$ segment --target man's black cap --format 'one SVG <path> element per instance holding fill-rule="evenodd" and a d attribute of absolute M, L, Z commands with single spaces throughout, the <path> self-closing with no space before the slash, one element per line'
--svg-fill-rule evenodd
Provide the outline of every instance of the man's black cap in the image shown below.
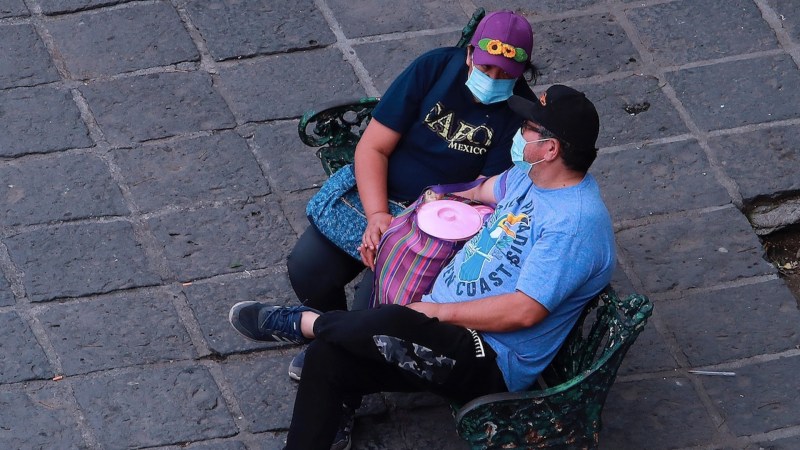
<path fill-rule="evenodd" d="M 563 85 L 553 85 L 540 96 L 538 101 L 532 101 L 520 96 L 514 95 L 507 100 L 511 109 L 523 118 L 537 123 L 573 147 L 576 151 L 589 151 L 596 152 L 596 142 L 599 132 L 599 116 L 592 102 L 581 92 Z"/>

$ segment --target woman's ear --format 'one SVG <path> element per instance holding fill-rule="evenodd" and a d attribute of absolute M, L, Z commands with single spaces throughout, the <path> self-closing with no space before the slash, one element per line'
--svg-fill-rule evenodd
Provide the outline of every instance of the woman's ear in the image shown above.
<path fill-rule="evenodd" d="M 472 58 L 473 46 L 469 45 L 465 48 L 467 49 L 466 58 L 466 62 L 467 66 L 471 67 L 472 63 Z"/>

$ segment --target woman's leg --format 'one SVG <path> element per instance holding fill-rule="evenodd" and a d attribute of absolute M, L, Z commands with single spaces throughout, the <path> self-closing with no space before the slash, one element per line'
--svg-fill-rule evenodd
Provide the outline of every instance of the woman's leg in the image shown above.
<path fill-rule="evenodd" d="M 303 304 L 321 311 L 343 310 L 347 309 L 346 297 L 344 288 L 351 281 L 364 269 L 364 265 L 337 247 L 326 238 L 313 226 L 309 226 L 301 236 L 295 245 L 287 260 L 288 273 L 292 287 L 298 298 Z"/>
<path fill-rule="evenodd" d="M 366 269 L 363 273 L 363 277 L 355 287 L 354 300 L 351 309 L 354 310 L 368 309 L 374 287 L 374 272 L 370 269 Z"/>

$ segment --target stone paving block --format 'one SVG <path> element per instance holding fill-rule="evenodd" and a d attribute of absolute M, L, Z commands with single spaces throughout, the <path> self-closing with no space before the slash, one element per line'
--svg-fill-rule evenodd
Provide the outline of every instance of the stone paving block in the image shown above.
<path fill-rule="evenodd" d="M 800 335 L 798 331 L 800 316 L 795 299 L 783 280 L 774 280 L 768 282 L 690 296 L 680 300 L 665 302 L 657 306 L 684 354 L 693 366 L 711 365 L 756 356 L 762 354 L 776 353 L 800 347 Z M 703 315 L 686 313 L 699 308 L 706 310 Z M 764 327 L 764 323 L 769 323 L 769 327 Z"/>
<path fill-rule="evenodd" d="M 103 6 L 121 4 L 129 2 L 134 0 L 48 0 L 39 4 L 44 14 L 53 14 L 66 13 L 97 8 Z"/>
<path fill-rule="evenodd" d="M 255 354 L 247 360 L 237 361 L 226 360 L 222 364 L 222 371 L 232 388 L 244 417 L 245 427 L 247 431 L 255 433 L 267 431 L 288 429 L 291 419 L 297 387 L 297 383 L 289 378 L 287 374 L 288 365 L 299 348 L 283 352 L 270 352 Z"/>
<path fill-rule="evenodd" d="M 408 1 L 395 2 L 389 7 L 376 7 L 374 0 L 329 0 L 327 3 L 346 37 L 350 39 L 387 33 L 404 32 L 423 30 L 454 26 L 465 27 L 473 11 L 467 14 L 457 2 L 438 0 L 424 2 Z"/>
<path fill-rule="evenodd" d="M 74 416 L 66 405 L 70 402 L 65 390 L 61 390 L 54 386 L 38 386 L 30 385 L 19 391 L 8 391 L 0 392 L 0 408 L 3 412 L 0 416 L 0 447 L 6 449 L 39 449 L 52 448 L 87 449 L 91 448 L 83 440 Z"/>
<path fill-rule="evenodd" d="M 10 306 L 15 304 L 16 300 L 13 292 L 8 282 L 5 277 L 0 274 L 0 307 L 5 306 Z"/>
<path fill-rule="evenodd" d="M 353 450 L 368 450 L 423 449 L 454 450 L 465 450 L 470 447 L 456 434 L 454 418 L 448 406 L 441 406 L 433 408 L 422 408 L 409 411 L 399 411 L 390 415 L 361 417 L 356 419 L 353 434 Z"/>
<path fill-rule="evenodd" d="M 708 131 L 800 117 L 800 111 L 797 107 L 800 102 L 800 72 L 791 57 L 785 54 L 691 68 L 667 73 L 667 79 L 674 88 L 678 98 L 686 108 L 699 128 Z"/>
<path fill-rule="evenodd" d="M 578 10 L 602 3 L 602 0 L 541 0 L 534 2 L 527 0 L 503 0 L 494 3 L 491 8 L 487 8 L 487 12 L 493 10 L 508 9 L 522 14 L 530 18 L 534 18 L 538 15 L 545 14 L 561 13 L 574 10 Z M 534 33 L 536 33 L 536 29 L 534 24 Z M 536 34 L 534 34 L 534 39 L 537 39 Z"/>
<path fill-rule="evenodd" d="M 772 7 L 780 19 L 782 28 L 785 30 L 796 43 L 800 40 L 800 4 L 794 0 L 767 0 L 767 4 Z"/>
<path fill-rule="evenodd" d="M 619 375 L 628 375 L 670 370 L 677 368 L 677 364 L 670 352 L 663 338 L 658 332 L 651 318 L 635 342 L 628 351 L 618 372 Z M 661 304 L 656 304 L 652 315 L 660 317 Z"/>
<path fill-rule="evenodd" d="M 627 15 L 636 28 L 644 46 L 652 53 L 656 62 L 665 65 L 678 65 L 701 60 L 722 58 L 748 53 L 775 49 L 779 46 L 774 32 L 762 18 L 761 12 L 752 0 L 715 0 L 700 2 L 688 0 L 679 1 L 628 10 Z"/>
<path fill-rule="evenodd" d="M 800 448 L 800 436 L 791 437 L 782 439 L 778 439 L 770 441 L 765 441 L 749 444 L 744 450 L 795 450 Z"/>
<path fill-rule="evenodd" d="M 154 235 L 163 247 L 168 264 L 180 280 L 187 281 L 226 273 L 257 269 L 277 264 L 283 264 L 289 248 L 297 238 L 283 217 L 279 207 L 272 199 L 261 199 L 244 205 L 233 204 L 214 208 L 210 207 L 186 212 L 178 212 L 152 218 L 148 223 Z"/>
<path fill-rule="evenodd" d="M 327 177 L 316 154 L 316 149 L 305 145 L 299 138 L 297 132 L 297 121 L 272 123 L 256 126 L 252 140 L 253 150 L 265 168 L 270 185 L 275 187 L 275 190 L 283 192 L 294 192 L 312 188 L 319 186 L 326 181 Z"/>
<path fill-rule="evenodd" d="M 645 380 L 633 382 L 616 382 L 610 392 L 602 413 L 603 429 L 600 435 L 600 449 L 643 449 L 654 450 L 690 447 L 708 443 L 714 435 L 715 426 L 705 410 L 690 381 L 684 378 L 664 378 L 653 380 Z"/>
<path fill-rule="evenodd" d="M 111 143 L 121 145 L 172 136 L 183 133 L 231 128 L 235 126 L 235 120 L 221 96 L 215 91 L 210 77 L 207 73 L 194 72 L 190 73 L 161 73 L 87 84 L 81 89 L 102 131 Z"/>
<path fill-rule="evenodd" d="M 235 133 L 226 131 L 219 134 L 174 142 L 156 146 L 143 146 L 132 149 L 119 149 L 112 152 L 114 160 L 119 166 L 137 206 L 144 211 L 151 211 L 171 206 L 190 205 L 200 201 L 223 201 L 231 199 L 244 200 L 248 198 L 264 196 L 270 193 L 270 189 L 254 156 L 244 139 Z"/>
<path fill-rule="evenodd" d="M 747 436 L 800 425 L 800 394 L 791 380 L 797 380 L 797 368 L 800 363 L 800 357 L 794 356 L 755 364 L 735 369 L 736 377 L 703 377 L 702 381 L 712 402 L 717 406 L 727 426 L 731 432 L 739 436 Z"/>
<path fill-rule="evenodd" d="M 534 27 L 535 38 L 532 61 L 541 71 L 540 84 L 548 84 L 610 73 L 625 70 L 637 70 L 640 66 L 638 62 L 640 56 L 630 42 L 625 32 L 611 15 L 591 15 L 537 23 Z"/>
<path fill-rule="evenodd" d="M 688 133 L 688 130 L 674 107 L 661 90 L 658 79 L 650 76 L 632 75 L 623 79 L 595 85 L 582 86 L 581 89 L 595 105 L 599 113 L 601 126 L 597 145 L 601 148 L 656 139 Z"/>
<path fill-rule="evenodd" d="M 5 165 L 0 165 L 0 178 L 3 182 L 0 186 L 0 209 L 6 213 L 0 216 L 0 224 L 7 226 L 42 223 L 51 221 L 80 219 L 92 217 L 122 215 L 129 213 L 118 185 L 113 179 L 107 165 L 100 159 L 91 155 L 76 155 L 72 154 L 36 159 L 23 159 L 12 161 Z"/>
<path fill-rule="evenodd" d="M 430 50 L 441 47 L 455 46 L 462 35 L 460 31 L 441 34 L 415 37 L 404 39 L 362 44 L 353 46 L 359 59 L 367 70 L 373 83 L 380 94 L 384 93 L 394 79 L 417 57 Z"/>
<path fill-rule="evenodd" d="M 612 276 L 611 285 L 612 287 L 620 298 L 624 298 L 636 291 L 627 275 L 618 262 Z"/>
<path fill-rule="evenodd" d="M 736 208 L 726 208 L 696 217 L 671 219 L 666 221 L 620 231 L 616 234 L 618 244 L 629 256 L 630 261 L 648 293 L 653 293 L 711 286 L 748 277 L 775 274 L 777 270 L 762 258 L 764 251 L 758 239 L 744 216 Z"/>
<path fill-rule="evenodd" d="M 603 196 L 614 220 L 618 221 L 699 208 L 729 204 L 731 200 L 726 190 L 716 181 L 704 151 L 695 140 L 642 147 L 599 155 L 590 171 L 599 182 Z"/>
<path fill-rule="evenodd" d="M 160 277 L 147 266 L 147 260 L 139 243 L 135 240 L 131 224 L 127 222 L 109 222 L 111 223 L 72 224 L 36 230 L 11 236 L 5 239 L 11 259 L 24 274 L 24 284 L 28 298 L 32 301 L 37 302 L 66 297 L 77 297 L 110 292 L 115 290 L 154 285 L 161 281 Z"/>
<path fill-rule="evenodd" d="M 284 196 L 281 203 L 287 219 L 298 236 L 310 225 L 306 214 L 306 207 L 310 199 L 319 189 L 310 189 L 298 192 L 290 193 Z"/>
<path fill-rule="evenodd" d="M 65 375 L 74 375 L 107 369 L 174 360 L 192 359 L 195 355 L 190 339 L 171 302 L 172 295 L 165 291 L 144 293 L 126 293 L 111 298 L 95 299 L 85 302 L 76 302 L 53 305 L 37 315 L 50 336 L 51 342 L 60 358 Z"/>
<path fill-rule="evenodd" d="M 743 198 L 748 202 L 760 197 L 768 197 L 776 194 L 800 191 L 800 179 L 797 175 L 800 171 L 800 129 L 796 126 L 778 127 L 753 131 L 748 133 L 720 136 L 709 139 L 709 145 L 727 175 L 734 179 Z M 757 172 L 769 176 L 757 176 L 753 169 L 757 167 Z M 758 152 L 752 151 L 758 148 Z"/>
<path fill-rule="evenodd" d="M 0 18 L 27 16 L 30 14 L 23 0 L 0 0 Z"/>
<path fill-rule="evenodd" d="M 71 148 L 88 147 L 94 145 L 81 118 L 80 113 L 69 92 L 46 87 L 36 87 L 0 91 L 0 128 L 4 131 L 0 136 L 0 157 L 16 156 L 29 153 L 39 153 L 63 150 Z"/>
<path fill-rule="evenodd" d="M 257 342 L 246 339 L 233 329 L 228 320 L 228 312 L 233 305 L 241 301 L 254 300 L 277 305 L 283 305 L 287 303 L 298 303 L 293 293 L 287 274 L 280 273 L 257 278 L 245 278 L 222 282 L 195 283 L 182 288 L 188 300 L 190 306 L 199 324 L 205 339 L 212 352 L 222 355 L 250 351 L 254 349 L 284 346 L 286 344 Z"/>
<path fill-rule="evenodd" d="M 219 0 L 192 0 L 185 5 L 194 25 L 199 29 L 213 58 L 218 61 L 239 57 L 282 52 L 299 49 L 327 46 L 336 42 L 336 38 L 321 13 L 316 8 L 312 0 L 266 0 L 242 2 L 234 2 Z"/>
<path fill-rule="evenodd" d="M 174 8 L 167 3 L 133 4 L 129 7 L 108 9 L 64 16 L 47 23 L 47 28 L 54 40 L 59 53 L 63 58 L 72 79 L 85 79 L 189 61 L 198 61 L 201 57 Z"/>
<path fill-rule="evenodd" d="M 307 111 L 331 103 L 341 103 L 350 102 L 366 95 L 352 69 L 338 49 L 330 48 L 270 56 L 254 61 L 243 62 L 237 65 L 219 69 L 220 89 L 225 90 L 239 122 L 247 122 L 298 117 Z"/>
<path fill-rule="evenodd" d="M 174 446 L 161 447 L 160 450 L 247 450 L 245 444 L 239 441 L 223 441 L 219 442 L 205 442 L 190 444 L 182 444 Z M 280 448 L 276 448 L 276 450 L 280 450 Z"/>
<path fill-rule="evenodd" d="M 7 313 L 0 313 L 0 328 L 2 335 L 0 342 L 0 383 L 7 383 L 38 379 L 50 378 L 54 375 L 47 359 L 35 336 L 25 321 L 14 312 Z"/>
<path fill-rule="evenodd" d="M 237 429 L 215 382 L 205 367 L 181 367 L 167 366 L 163 367 L 151 367 L 129 372 L 107 372 L 95 377 L 77 379 L 74 383 L 75 397 L 90 426 L 103 448 L 120 449 L 165 445 L 231 436 L 237 433 Z"/>
<path fill-rule="evenodd" d="M 52 62 L 44 45 L 33 27 L 27 24 L 21 25 L 8 25 L 0 26 L 0 42 L 4 42 L 0 50 L 0 89 L 21 86 L 31 86 L 60 80 L 59 74 Z M 0 15 L 2 15 L 2 7 L 0 3 Z"/>

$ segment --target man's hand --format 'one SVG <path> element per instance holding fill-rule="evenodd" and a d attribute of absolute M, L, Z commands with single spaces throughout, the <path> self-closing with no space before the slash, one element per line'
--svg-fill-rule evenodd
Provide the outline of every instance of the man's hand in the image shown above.
<path fill-rule="evenodd" d="M 407 305 L 407 307 L 416 311 L 424 314 L 429 317 L 434 318 L 438 318 L 437 313 L 439 310 L 439 304 L 427 302 L 414 302 Z"/>

